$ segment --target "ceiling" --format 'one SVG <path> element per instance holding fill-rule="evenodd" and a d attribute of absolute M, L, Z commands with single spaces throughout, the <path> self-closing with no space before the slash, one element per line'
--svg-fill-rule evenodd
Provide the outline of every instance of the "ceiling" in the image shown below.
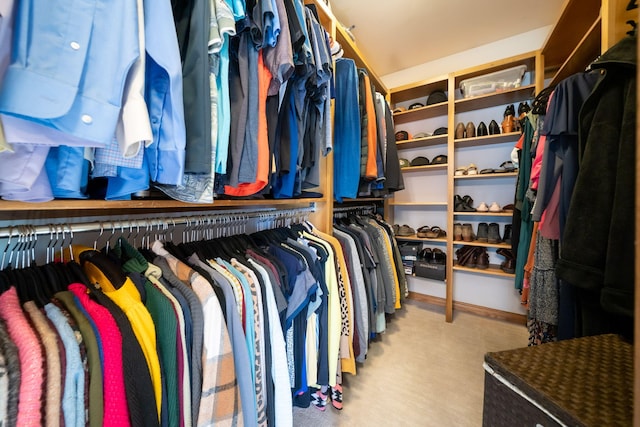
<path fill-rule="evenodd" d="M 350 32 L 354 35 L 358 47 L 376 74 L 382 76 L 493 42 L 553 24 L 558 19 L 564 0 L 549 0 L 519 3 L 509 0 L 399 0 L 389 1 L 373 0 L 329 0 L 334 15 L 346 28 L 353 27 Z"/>

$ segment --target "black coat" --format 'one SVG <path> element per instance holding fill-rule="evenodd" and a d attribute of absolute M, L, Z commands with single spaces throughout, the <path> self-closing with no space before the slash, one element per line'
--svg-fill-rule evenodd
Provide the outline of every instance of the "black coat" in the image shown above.
<path fill-rule="evenodd" d="M 604 313 L 629 320 L 633 318 L 634 302 L 634 255 L 636 107 L 636 37 L 627 37 L 608 50 L 591 67 L 601 74 L 591 94 L 584 103 L 580 113 L 579 146 L 579 170 L 562 238 L 560 258 L 557 265 L 557 276 L 599 301 Z"/>

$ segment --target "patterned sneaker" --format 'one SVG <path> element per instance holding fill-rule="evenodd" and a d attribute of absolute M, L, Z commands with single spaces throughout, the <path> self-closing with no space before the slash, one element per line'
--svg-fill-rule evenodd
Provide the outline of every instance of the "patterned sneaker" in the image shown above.
<path fill-rule="evenodd" d="M 343 398 L 342 393 L 342 387 L 339 383 L 334 387 L 332 387 L 331 392 L 332 405 L 338 410 L 342 410 L 343 406 L 342 399 Z"/>
<path fill-rule="evenodd" d="M 317 391 L 311 394 L 311 402 L 314 407 L 321 411 L 325 411 L 327 403 L 328 397 L 328 396 L 324 394 L 319 390 L 317 390 Z"/>

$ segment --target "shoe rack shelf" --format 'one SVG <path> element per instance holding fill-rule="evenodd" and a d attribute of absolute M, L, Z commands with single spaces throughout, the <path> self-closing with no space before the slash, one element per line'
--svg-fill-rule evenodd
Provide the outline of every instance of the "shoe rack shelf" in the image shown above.
<path fill-rule="evenodd" d="M 535 90 L 535 84 L 532 84 L 494 94 L 481 95 L 473 98 L 461 99 L 455 101 L 455 107 L 456 113 L 460 113 L 492 107 L 498 105 L 516 103 L 527 97 L 533 97 Z"/>
<path fill-rule="evenodd" d="M 502 243 L 487 243 L 476 241 L 472 241 L 454 240 L 453 243 L 454 245 L 465 246 L 474 246 L 492 248 L 499 248 L 510 249 L 511 245 L 510 244 Z"/>
<path fill-rule="evenodd" d="M 435 165 L 413 166 L 406 167 L 401 169 L 402 173 L 411 172 L 416 172 L 428 170 L 447 170 L 447 164 L 439 164 Z"/>
<path fill-rule="evenodd" d="M 503 133 L 499 134 L 476 137 L 456 139 L 454 140 L 454 144 L 458 147 L 477 147 L 487 145 L 504 143 L 505 142 L 509 142 L 519 138 L 521 132 L 511 132 L 509 133 Z"/>
<path fill-rule="evenodd" d="M 503 173 L 491 173 L 481 174 L 479 173 L 475 175 L 454 175 L 454 179 L 456 180 L 460 179 L 465 180 L 470 179 L 474 180 L 475 179 L 482 179 L 511 177 L 515 177 L 519 174 L 516 172 L 507 172 Z"/>
<path fill-rule="evenodd" d="M 398 151 L 399 150 L 440 145 L 446 145 L 448 140 L 448 135 L 439 135 L 428 137 L 420 138 L 416 138 L 404 141 L 400 141 L 396 143 Z"/>
<path fill-rule="evenodd" d="M 424 238 L 415 236 L 397 236 L 396 234 L 396 239 L 401 241 L 405 241 L 426 242 L 431 242 L 446 243 L 448 239 L 444 238 Z"/>
<path fill-rule="evenodd" d="M 400 202 L 390 201 L 389 200 L 388 205 L 393 206 L 405 206 L 426 207 L 447 207 L 449 203 L 445 202 Z"/>
<path fill-rule="evenodd" d="M 399 240 L 446 244 L 447 264 L 445 310 L 446 321 L 453 320 L 453 287 L 465 278 L 453 272 L 467 272 L 510 279 L 516 276 L 505 272 L 495 262 L 501 258 L 494 253 L 495 249 L 509 249 L 510 245 L 503 243 L 492 244 L 475 241 L 469 242 L 453 240 L 453 224 L 462 220 L 473 222 L 492 220 L 504 224 L 512 217 L 512 212 L 454 212 L 453 198 L 459 188 L 479 189 L 480 194 L 493 191 L 514 191 L 518 171 L 510 172 L 455 176 L 455 168 L 471 158 L 481 171 L 482 165 L 472 159 L 476 153 L 482 157 L 482 151 L 500 153 L 518 141 L 521 132 L 512 132 L 468 138 L 455 139 L 455 129 L 458 118 L 477 116 L 485 109 L 494 109 L 488 114 L 495 115 L 495 109 L 525 101 L 531 102 L 536 91 L 542 89 L 537 78 L 537 67 L 540 62 L 540 51 L 535 51 L 452 73 L 445 77 L 440 77 L 390 89 L 389 98 L 392 108 L 406 107 L 417 102 L 426 104 L 427 96 L 435 90 L 445 90 L 448 95 L 448 102 L 394 113 L 395 130 L 420 131 L 426 127 L 435 128 L 434 123 L 447 121 L 448 134 L 396 142 L 399 150 L 420 149 L 433 150 L 433 147 L 441 147 L 447 151 L 448 165 L 438 165 L 439 170 L 446 171 L 447 193 L 447 203 L 396 202 L 391 198 L 386 202 L 387 216 L 392 222 L 395 215 L 403 222 L 415 227 L 423 225 L 419 222 L 430 221 L 435 222 L 434 217 L 446 222 L 447 237 L 439 239 L 422 239 L 415 236 L 398 237 Z M 494 93 L 464 99 L 458 89 L 462 80 L 514 67 L 526 64 L 529 79 L 521 87 Z M 469 268 L 455 265 L 455 249 L 463 245 L 486 247 L 490 253 L 490 262 L 494 262 L 488 269 Z M 418 185 L 428 199 L 430 185 L 442 185 L 442 176 L 438 174 L 411 175 L 410 185 Z M 402 168 L 403 173 L 418 171 L 434 171 L 434 166 Z M 447 211 L 437 212 L 429 211 L 433 207 L 445 207 Z M 500 159 L 493 167 L 497 166 L 509 157 Z M 420 208 L 424 208 L 424 217 L 419 214 Z M 503 195 L 498 200 L 509 200 Z M 514 181 L 512 187 L 508 180 Z"/>
<path fill-rule="evenodd" d="M 454 212 L 454 216 L 458 217 L 459 216 L 471 217 L 475 216 L 488 217 L 510 217 L 514 214 L 511 212 L 486 212 L 477 211 L 473 212 Z"/>
<path fill-rule="evenodd" d="M 466 267 L 454 265 L 453 268 L 454 271 L 458 271 L 472 273 L 476 273 L 484 275 L 499 276 L 509 278 L 515 278 L 515 274 L 505 272 L 501 269 L 499 265 L 494 264 L 490 264 L 488 268 L 484 269 L 474 268 L 470 267 Z"/>

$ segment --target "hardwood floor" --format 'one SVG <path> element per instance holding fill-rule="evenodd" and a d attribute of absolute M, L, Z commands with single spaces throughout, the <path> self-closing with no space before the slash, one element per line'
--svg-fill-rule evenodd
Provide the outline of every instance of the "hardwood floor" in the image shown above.
<path fill-rule="evenodd" d="M 405 303 L 388 324 L 387 332 L 370 345 L 366 363 L 358 366 L 357 376 L 345 374 L 344 379 L 343 411 L 338 411 L 329 405 L 323 413 L 313 407 L 303 409 L 294 407 L 294 426 L 300 426 L 471 426 L 476 427 L 482 425 L 482 410 L 484 383 L 483 357 L 486 352 L 523 347 L 527 345 L 528 333 L 526 327 L 481 317 L 468 313 L 456 312 L 453 323 L 445 323 L 442 309 L 411 300 Z"/>

